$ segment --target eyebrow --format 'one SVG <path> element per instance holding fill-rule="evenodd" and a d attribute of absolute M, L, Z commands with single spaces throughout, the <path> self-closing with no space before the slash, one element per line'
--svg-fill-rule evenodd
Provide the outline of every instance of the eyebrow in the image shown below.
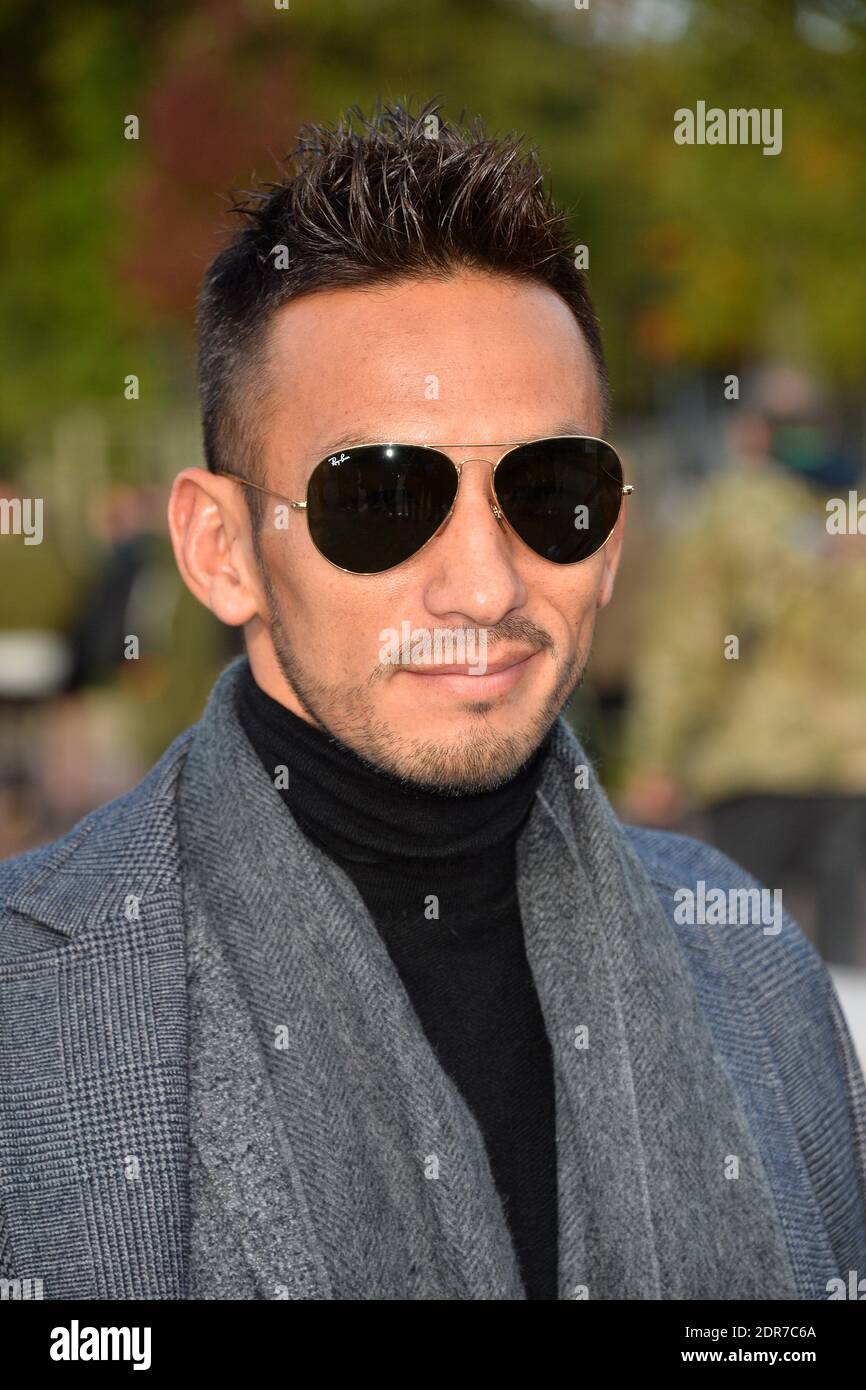
<path fill-rule="evenodd" d="M 537 439 L 566 435 L 597 437 L 585 426 L 570 419 L 559 422 L 543 433 L 535 433 L 520 439 L 483 441 L 479 440 L 467 441 L 433 441 L 426 447 L 504 447 Z M 387 442 L 408 444 L 421 442 L 403 438 L 383 438 L 374 431 L 362 432 L 354 429 L 339 434 L 336 438 L 332 438 L 327 446 L 327 454 L 319 453 L 315 455 L 317 461 L 339 450 L 355 448 L 367 443 L 382 443 Z"/>

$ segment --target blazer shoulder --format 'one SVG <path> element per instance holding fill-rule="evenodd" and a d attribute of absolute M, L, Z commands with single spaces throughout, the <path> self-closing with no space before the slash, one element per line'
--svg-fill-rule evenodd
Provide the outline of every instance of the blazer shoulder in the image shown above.
<path fill-rule="evenodd" d="M 688 884 L 697 874 L 717 887 L 742 886 L 747 879 L 752 884 L 759 883 L 744 868 L 711 845 L 688 835 L 624 823 L 623 829 L 629 841 L 643 863 L 645 869 L 656 885 L 674 888 Z"/>
<path fill-rule="evenodd" d="M 797 1138 L 813 1191 L 821 1209 L 839 1270 L 861 1266 L 866 1258 L 866 1088 L 863 1073 L 830 971 L 799 925 L 786 912 L 773 910 L 773 920 L 742 923 L 739 911 L 705 923 L 682 922 L 676 910 L 680 890 L 695 891 L 703 879 L 706 894 L 712 887 L 735 893 L 742 903 L 742 891 L 763 890 L 765 886 L 727 856 L 691 837 L 625 825 L 628 839 L 643 863 L 682 948 L 701 1005 L 729 1069 L 753 1113 L 757 1133 L 764 1133 L 770 1159 L 777 1152 L 780 1130 L 767 1130 L 768 1090 L 776 1095 Z"/>
<path fill-rule="evenodd" d="M 89 813 L 61 837 L 0 864 L 0 962 L 7 962 L 57 943 L 59 933 L 64 936 L 83 905 L 91 908 L 107 891 L 105 884 L 151 885 L 178 877 L 179 865 L 175 803 L 176 785 L 194 733 L 195 725 L 177 737 L 151 770 L 129 791 Z"/>
<path fill-rule="evenodd" d="M 745 868 L 709 844 L 683 834 L 623 824 L 628 841 L 640 859 L 677 934 L 686 945 L 715 949 L 724 947 L 731 957 L 756 972 L 763 967 L 780 982 L 783 974 L 790 985 L 805 988 L 820 980 L 822 985 L 829 981 L 828 971 L 818 951 L 797 922 L 785 911 L 780 890 L 755 878 Z M 760 920 L 742 920 L 745 905 L 730 898 L 732 915 L 703 923 L 691 921 L 676 910 L 682 894 L 696 891 L 702 882 L 705 893 L 720 889 L 724 895 L 751 894 L 754 902 L 753 915 L 760 907 Z M 772 952 L 760 949 L 769 940 L 775 944 Z M 753 895 L 763 894 L 761 904 Z"/>

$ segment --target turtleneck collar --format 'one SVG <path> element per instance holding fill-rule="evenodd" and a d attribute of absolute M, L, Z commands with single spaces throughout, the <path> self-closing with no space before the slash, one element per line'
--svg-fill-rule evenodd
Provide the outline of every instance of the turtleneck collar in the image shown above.
<path fill-rule="evenodd" d="M 247 663 L 238 690 L 238 718 L 272 779 L 281 764 L 288 768 L 288 787 L 281 793 L 302 831 L 334 857 L 358 864 L 383 864 L 396 861 L 457 861 L 512 846 L 532 807 L 551 734 L 508 782 L 493 790 L 456 796 L 415 788 L 370 765 L 328 733 L 302 719 L 259 688 Z"/>

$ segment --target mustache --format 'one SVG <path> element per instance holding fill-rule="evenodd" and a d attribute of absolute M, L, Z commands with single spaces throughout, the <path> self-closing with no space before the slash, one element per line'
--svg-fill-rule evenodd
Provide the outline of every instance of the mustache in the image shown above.
<path fill-rule="evenodd" d="M 487 647 L 505 642 L 525 642 L 527 645 L 539 649 L 553 649 L 554 643 L 549 634 L 530 619 L 516 615 L 511 618 L 507 617 L 493 627 L 479 630 L 487 631 Z"/>

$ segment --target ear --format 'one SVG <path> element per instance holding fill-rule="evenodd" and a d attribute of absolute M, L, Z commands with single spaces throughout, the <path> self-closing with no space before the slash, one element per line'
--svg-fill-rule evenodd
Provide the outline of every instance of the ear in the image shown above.
<path fill-rule="evenodd" d="M 229 478 L 216 475 L 202 468 L 189 468 L 181 472 L 174 481 L 168 505 L 168 522 L 176 562 L 182 578 L 191 593 L 221 621 L 230 626 L 240 626 L 267 610 L 254 553 L 248 511 L 239 485 Z"/>
<path fill-rule="evenodd" d="M 613 531 L 601 552 L 603 559 L 603 568 L 596 599 L 597 609 L 606 607 L 613 595 L 615 578 L 618 570 L 623 542 L 627 504 L 624 502 L 620 509 L 619 515 Z"/>

